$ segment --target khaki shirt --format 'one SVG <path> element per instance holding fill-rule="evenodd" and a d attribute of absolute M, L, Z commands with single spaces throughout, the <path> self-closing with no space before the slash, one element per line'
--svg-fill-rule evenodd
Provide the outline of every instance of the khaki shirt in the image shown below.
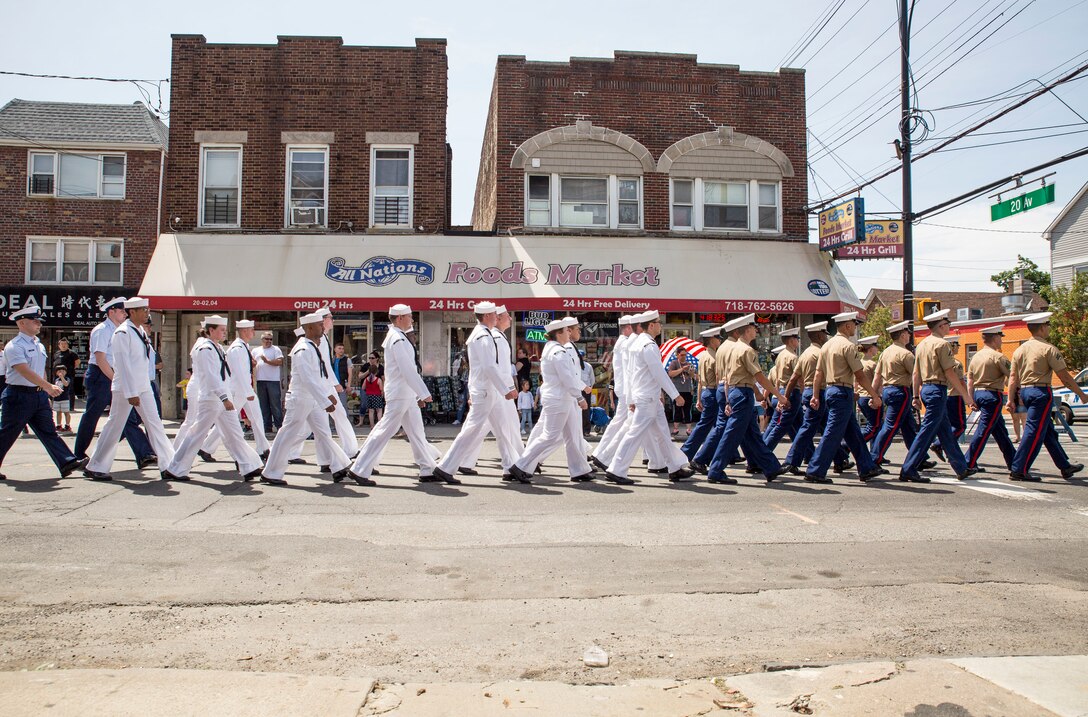
<path fill-rule="evenodd" d="M 1053 378 L 1053 372 L 1067 369 L 1067 365 L 1059 350 L 1053 345 L 1043 340 L 1032 338 L 1017 348 L 1013 355 L 1011 364 L 1018 376 L 1020 386 L 1050 386 Z"/>
<path fill-rule="evenodd" d="M 912 387 L 912 379 L 915 363 L 915 355 L 908 350 L 896 344 L 892 344 L 881 352 L 876 363 L 884 385 L 893 385 L 908 389 Z"/>
<path fill-rule="evenodd" d="M 741 341 L 737 341 L 731 344 L 724 363 L 724 371 L 721 375 L 721 379 L 731 387 L 744 388 L 755 388 L 755 376 L 763 371 L 758 363 L 756 350 L 749 345 Z"/>
<path fill-rule="evenodd" d="M 784 349 L 778 356 L 775 363 L 777 382 L 784 386 L 790 379 L 793 375 L 798 360 L 798 356 L 788 349 Z"/>
<path fill-rule="evenodd" d="M 778 381 L 778 368 L 777 363 L 774 367 L 773 365 L 767 375 L 768 380 L 777 387 L 780 387 Z"/>
<path fill-rule="evenodd" d="M 949 343 L 942 338 L 931 335 L 921 341 L 916 348 L 916 368 L 923 384 L 928 383 L 943 385 L 947 385 L 946 370 L 955 368 L 956 361 Z"/>
<path fill-rule="evenodd" d="M 716 351 L 707 345 L 705 351 L 698 356 L 698 372 L 699 388 L 716 388 L 718 381 L 716 367 Z"/>
<path fill-rule="evenodd" d="M 862 358 L 863 370 L 870 383 L 874 380 L 876 364 L 876 360 Z M 862 387 L 860 383 L 856 383 L 856 391 L 859 396 L 867 397 L 871 397 L 870 393 Z"/>
<path fill-rule="evenodd" d="M 988 347 L 984 347 L 976 353 L 969 364 L 968 373 L 975 390 L 988 390 L 1001 392 L 1005 390 L 1006 380 L 1010 374 L 1011 361 L 1000 352 Z"/>
<path fill-rule="evenodd" d="M 719 384 L 724 383 L 727 370 L 726 362 L 729 354 L 733 347 L 737 346 L 739 342 L 730 337 L 724 340 L 717 350 L 715 356 L 715 375 Z"/>
<path fill-rule="evenodd" d="M 795 364 L 794 375 L 800 375 L 800 380 L 804 387 L 812 387 L 815 377 L 818 362 L 822 351 L 821 347 L 812 344 L 802 352 Z"/>
<path fill-rule="evenodd" d="M 818 369 L 823 373 L 825 386 L 836 385 L 844 385 L 853 388 L 855 378 L 854 374 L 864 368 L 861 356 L 855 343 L 843 336 L 837 334 L 825 344 L 819 358 Z"/>

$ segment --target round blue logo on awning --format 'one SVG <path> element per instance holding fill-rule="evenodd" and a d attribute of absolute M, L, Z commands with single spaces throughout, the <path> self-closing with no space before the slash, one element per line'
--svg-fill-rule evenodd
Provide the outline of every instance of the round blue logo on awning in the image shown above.
<path fill-rule="evenodd" d="M 807 286 L 809 291 L 816 296 L 825 297 L 830 295 L 831 289 L 827 283 L 818 279 L 813 279 L 808 282 Z"/>

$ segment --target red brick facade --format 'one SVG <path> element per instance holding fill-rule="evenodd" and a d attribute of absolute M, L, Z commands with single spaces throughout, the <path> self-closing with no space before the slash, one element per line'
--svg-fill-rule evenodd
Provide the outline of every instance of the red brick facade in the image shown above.
<path fill-rule="evenodd" d="M 804 72 L 789 69 L 776 73 L 742 72 L 737 66 L 700 64 L 693 55 L 616 52 L 614 59 L 572 58 L 569 63 L 529 62 L 521 56 L 503 56 L 498 59 L 481 160 L 473 222 L 476 229 L 506 230 L 524 225 L 524 170 L 510 167 L 516 148 L 528 139 L 550 129 L 572 125 L 581 120 L 628 135 L 648 149 L 655 163 L 674 142 L 724 126 L 775 145 L 793 164 L 793 176 L 782 179 L 783 237 L 807 242 L 807 165 Z M 668 175 L 651 171 L 643 177 L 644 230 L 651 233 L 670 231 Z"/>
<path fill-rule="evenodd" d="M 161 151 L 112 149 L 108 153 L 125 153 L 126 159 L 124 199 L 84 199 L 28 196 L 29 146 L 0 146 L 0 249 L 0 285 L 22 285 L 26 283 L 28 236 L 83 238 L 110 238 L 123 240 L 123 286 L 140 286 L 158 236 L 157 216 L 162 155 Z M 71 150 L 82 155 L 90 150 Z"/>
<path fill-rule="evenodd" d="M 447 66 L 445 39 L 418 39 L 414 48 L 344 46 L 341 37 L 280 37 L 275 45 L 208 44 L 202 36 L 174 35 L 171 76 L 170 154 L 164 190 L 163 232 L 197 230 L 200 148 L 196 133 L 246 133 L 242 154 L 241 231 L 284 231 L 286 147 L 281 133 L 333 133 L 329 148 L 328 231 L 366 230 L 369 222 L 370 149 L 366 133 L 419 133 L 414 149 L 413 229 L 422 226 L 424 232 L 440 232 L 447 226 L 449 173 L 446 138 Z"/>

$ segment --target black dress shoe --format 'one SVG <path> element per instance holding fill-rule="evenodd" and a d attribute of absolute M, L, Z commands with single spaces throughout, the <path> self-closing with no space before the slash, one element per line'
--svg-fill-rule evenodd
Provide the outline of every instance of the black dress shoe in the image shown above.
<path fill-rule="evenodd" d="M 514 481 L 524 484 L 531 484 L 532 474 L 528 473 L 516 465 L 512 465 L 508 473 L 504 475 L 504 478 L 507 482 Z M 506 477 L 508 474 L 509 478 Z"/>
<path fill-rule="evenodd" d="M 854 467 L 855 463 L 849 460 L 844 463 L 833 466 L 833 470 L 836 474 L 840 474 Z"/>
<path fill-rule="evenodd" d="M 622 485 L 627 485 L 634 484 L 634 480 L 624 477 L 622 477 L 606 471 L 605 476 L 606 480 L 612 483 Z"/>
<path fill-rule="evenodd" d="M 761 473 L 761 469 L 754 466 L 748 465 L 750 466 L 746 466 L 745 471 L 746 474 L 753 475 Z"/>
<path fill-rule="evenodd" d="M 938 445 L 936 446 L 931 446 L 930 450 L 936 455 L 943 461 L 947 460 L 944 454 L 943 448 Z"/>
<path fill-rule="evenodd" d="M 112 476 L 108 473 L 92 471 L 86 469 L 82 472 L 86 478 L 93 481 L 112 481 Z"/>
<path fill-rule="evenodd" d="M 607 471 L 607 466 L 599 459 L 595 456 L 590 456 L 590 462 L 599 469 L 603 471 Z"/>
<path fill-rule="evenodd" d="M 137 461 L 138 469 L 141 470 L 158 464 L 158 457 L 153 454 L 145 457 Z"/>
<path fill-rule="evenodd" d="M 799 476 L 803 477 L 806 473 L 797 466 L 789 464 L 784 464 L 783 466 L 784 470 L 790 474 L 795 476 Z"/>
<path fill-rule="evenodd" d="M 538 464 L 538 465 L 535 470 L 534 473 L 539 474 L 543 474 L 542 465 L 543 464 Z"/>
<path fill-rule="evenodd" d="M 957 478 L 962 481 L 972 477 L 978 472 L 978 468 L 967 468 L 963 473 L 957 474 Z"/>
<path fill-rule="evenodd" d="M 376 482 L 368 478 L 354 473 L 349 470 L 348 475 L 356 484 L 361 486 L 372 487 L 377 485 Z"/>
<path fill-rule="evenodd" d="M 307 464 L 306 460 L 300 457 L 301 458 L 292 458 L 288 460 L 288 464 L 296 465 L 300 465 Z"/>
<path fill-rule="evenodd" d="M 1084 469 L 1084 464 L 1075 463 L 1077 464 L 1072 464 L 1066 468 L 1061 470 L 1061 474 L 1062 478 L 1067 480 Z"/>
<path fill-rule="evenodd" d="M 7 478 L 4 474 L 0 474 L 0 481 L 7 480 Z"/>
<path fill-rule="evenodd" d="M 347 478 L 350 472 L 348 468 L 344 468 L 332 474 L 332 479 L 334 483 L 338 483 Z"/>
<path fill-rule="evenodd" d="M 660 468 L 648 468 L 647 471 L 651 474 L 661 474 L 668 473 L 667 467 L 662 467 Z"/>
<path fill-rule="evenodd" d="M 919 465 L 919 469 L 923 470 L 927 470 L 935 468 L 937 466 L 937 462 L 932 460 L 927 460 L 922 461 Z"/>
<path fill-rule="evenodd" d="M 204 462 L 213 463 L 218 461 L 214 456 L 207 452 L 203 450 L 199 450 L 198 455 Z"/>
<path fill-rule="evenodd" d="M 803 481 L 808 482 L 822 484 L 832 484 L 833 480 L 825 476 L 821 477 L 809 474 L 806 474 Z"/>
<path fill-rule="evenodd" d="M 371 474 L 374 475 L 381 475 L 380 471 L 376 468 L 374 468 L 371 470 Z"/>
<path fill-rule="evenodd" d="M 588 482 L 593 480 L 595 474 L 592 472 L 581 474 L 581 475 L 571 477 L 571 482 Z"/>
<path fill-rule="evenodd" d="M 729 463 L 732 465 L 736 465 L 740 464 L 745 463 L 747 462 L 745 458 L 741 457 L 737 457 Z"/>
<path fill-rule="evenodd" d="M 440 468 L 436 467 L 433 472 L 433 475 L 441 481 L 447 483 L 451 480 L 454 480 L 453 476 Z"/>
<path fill-rule="evenodd" d="M 244 482 L 248 482 L 247 483 L 260 478 L 263 468 L 258 468 L 242 476 Z"/>
<path fill-rule="evenodd" d="M 987 469 L 984 467 L 980 467 L 976 466 L 975 469 L 977 473 L 986 473 Z"/>
<path fill-rule="evenodd" d="M 264 461 L 267 462 L 267 460 L 270 454 L 270 449 L 267 449 L 259 455 L 263 462 Z"/>
<path fill-rule="evenodd" d="M 85 468 L 89 461 L 89 458 L 83 457 L 84 458 L 79 458 L 66 464 L 60 468 L 61 477 L 66 478 L 77 470 L 81 470 Z"/>
<path fill-rule="evenodd" d="M 689 469 L 697 473 L 704 475 L 708 475 L 709 468 L 707 465 L 691 461 L 688 465 Z"/>
<path fill-rule="evenodd" d="M 464 475 L 471 476 L 475 476 L 479 475 L 478 471 L 472 468 L 463 467 L 458 468 L 458 473 Z"/>
<path fill-rule="evenodd" d="M 867 482 L 887 472 L 886 470 L 878 466 L 870 470 L 860 474 L 858 477 L 861 482 Z"/>
<path fill-rule="evenodd" d="M 708 482 L 714 484 L 737 485 L 738 481 L 723 475 L 721 476 L 712 476 L 708 477 Z"/>
<path fill-rule="evenodd" d="M 188 481 L 190 480 L 189 476 L 179 476 L 165 470 L 161 472 L 161 476 L 162 480 L 173 481 Z"/>
<path fill-rule="evenodd" d="M 265 484 L 274 485 L 278 485 L 283 486 L 287 485 L 287 481 L 281 478 L 271 478 L 261 474 L 260 477 L 260 482 Z"/>
<path fill-rule="evenodd" d="M 1023 482 L 1040 482 L 1041 478 L 1035 475 L 1015 472 L 1010 472 L 1010 479 L 1014 481 Z"/>
<path fill-rule="evenodd" d="M 431 474 L 425 475 L 418 477 L 418 482 L 423 483 L 433 483 L 442 482 L 442 478 L 439 477 L 433 473 Z"/>
<path fill-rule="evenodd" d="M 930 483 L 930 478 L 922 476 L 918 474 L 907 474 L 901 473 L 898 477 L 899 480 L 905 482 Z"/>
<path fill-rule="evenodd" d="M 328 465 L 321 465 L 319 468 L 319 473 L 331 473 L 331 467 Z"/>
<path fill-rule="evenodd" d="M 781 466 L 780 468 L 770 473 L 765 473 L 765 478 L 767 482 L 771 482 L 780 476 L 784 475 L 787 471 L 787 468 L 785 466 Z"/>
<path fill-rule="evenodd" d="M 884 465 L 890 465 L 891 461 L 890 460 L 886 458 L 882 458 L 879 464 L 883 466 Z"/>
<path fill-rule="evenodd" d="M 668 474 L 669 480 L 674 483 L 690 478 L 695 475 L 694 471 L 687 468 L 682 468 Z"/>

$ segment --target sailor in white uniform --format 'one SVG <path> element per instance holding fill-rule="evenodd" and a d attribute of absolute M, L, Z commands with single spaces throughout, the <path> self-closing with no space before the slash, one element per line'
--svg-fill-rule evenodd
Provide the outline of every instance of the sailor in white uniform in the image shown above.
<path fill-rule="evenodd" d="M 223 442 L 246 482 L 258 478 L 261 470 L 261 459 L 244 438 L 227 383 L 231 372 L 221 345 L 227 334 L 227 318 L 215 315 L 204 318 L 199 336 L 189 354 L 193 373 L 187 388 L 190 408 L 174 442 L 174 458 L 162 473 L 163 480 L 188 480 L 191 467 L 211 427 L 218 424 L 223 437 Z"/>
<path fill-rule="evenodd" d="M 368 435 L 350 471 L 350 477 L 359 485 L 372 486 L 376 483 L 370 478 L 387 444 L 398 431 L 403 429 L 409 441 L 419 472 L 419 482 L 435 482 L 442 479 L 435 477 L 435 458 L 432 447 L 426 440 L 421 408 L 433 400 L 417 368 L 415 349 L 405 333 L 413 328 L 412 310 L 409 305 L 397 304 L 389 308 L 390 327 L 383 346 L 385 361 L 385 379 L 384 387 L 386 403 L 384 414 Z M 457 479 L 451 479 L 446 482 L 457 483 Z"/>
<path fill-rule="evenodd" d="M 626 357 L 625 346 L 633 332 L 631 324 L 632 315 L 622 315 L 618 321 L 619 335 L 613 346 L 611 359 L 613 391 L 616 396 L 616 406 L 614 414 L 591 457 L 592 463 L 602 470 L 607 470 L 607 466 L 624 431 L 629 411 L 623 410 L 627 404 L 624 393 L 624 369 Z"/>
<path fill-rule="evenodd" d="M 291 453 L 309 433 L 315 422 L 311 418 L 319 411 L 330 415 L 340 403 L 328 379 L 328 370 L 322 357 L 319 342 L 322 335 L 323 317 L 315 313 L 302 316 L 300 322 L 305 335 L 300 337 L 290 352 L 291 362 L 290 382 L 285 402 L 285 413 L 283 425 L 273 441 L 268 459 L 260 477 L 262 484 L 287 485 L 283 477 Z M 338 482 L 348 475 L 350 459 L 328 433 L 314 430 L 314 436 L 318 449 L 329 458 L 333 482 Z M 327 429 L 328 421 L 326 417 L 322 421 Z"/>
<path fill-rule="evenodd" d="M 478 322 L 466 341 L 470 370 L 468 379 L 471 408 L 466 419 L 453 443 L 435 469 L 435 477 L 448 482 L 454 481 L 453 473 L 477 451 L 489 427 L 495 434 L 504 468 L 512 465 L 520 456 L 520 451 L 514 452 L 514 445 L 520 442 L 520 433 L 510 415 L 514 410 L 512 402 L 517 394 L 510 368 L 510 348 L 504 337 L 501 345 L 498 338 L 496 305 L 488 300 L 475 303 L 474 312 Z"/>
<path fill-rule="evenodd" d="M 235 322 L 236 338 L 226 350 L 226 358 L 231 372 L 228 383 L 231 392 L 232 402 L 240 411 L 244 410 L 253 431 L 255 449 L 263 460 L 267 459 L 270 449 L 270 444 L 263 430 L 263 416 L 254 386 L 254 363 L 249 343 L 252 339 L 255 331 L 254 322 L 250 320 L 239 320 Z M 214 454 L 221 443 L 221 435 L 217 426 L 213 426 L 198 455 L 205 461 L 214 462 Z"/>
<path fill-rule="evenodd" d="M 125 299 L 123 306 L 129 317 L 113 333 L 111 347 L 113 375 L 112 384 L 112 399 L 108 418 L 100 434 L 84 474 L 89 479 L 99 481 L 111 481 L 110 471 L 131 411 L 135 409 L 143 423 L 144 429 L 157 457 L 159 470 L 165 470 L 172 460 L 174 452 L 157 409 L 151 382 L 149 365 L 155 352 L 143 328 L 149 312 L 149 300 L 139 297 Z"/>

